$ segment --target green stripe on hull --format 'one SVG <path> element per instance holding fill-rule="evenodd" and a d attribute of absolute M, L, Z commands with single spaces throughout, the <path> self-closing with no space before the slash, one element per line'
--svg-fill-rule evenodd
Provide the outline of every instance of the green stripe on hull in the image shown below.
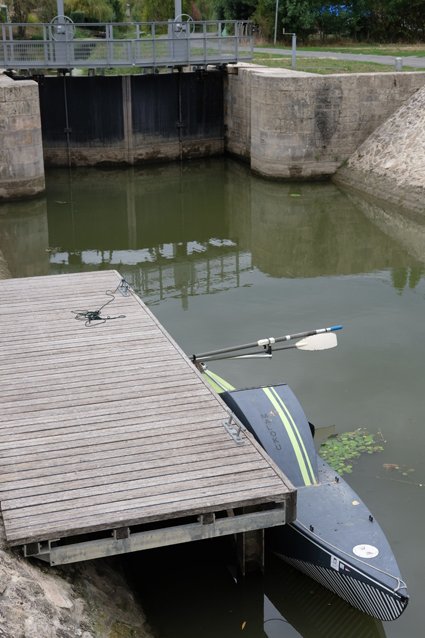
<path fill-rule="evenodd" d="M 291 444 L 298 463 L 304 484 L 308 486 L 316 483 L 313 469 L 310 462 L 304 443 L 288 409 L 274 388 L 262 388 L 280 418 L 289 438 Z"/>
<path fill-rule="evenodd" d="M 209 384 L 217 393 L 221 393 L 227 391 L 232 391 L 236 389 L 225 380 L 218 375 L 214 373 L 209 370 L 205 369 L 203 373 L 206 377 Z"/>

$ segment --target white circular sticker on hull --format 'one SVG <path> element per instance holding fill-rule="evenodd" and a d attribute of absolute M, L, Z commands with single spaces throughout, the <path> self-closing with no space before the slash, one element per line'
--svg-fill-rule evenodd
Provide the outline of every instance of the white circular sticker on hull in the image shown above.
<path fill-rule="evenodd" d="M 367 544 L 361 544 L 354 547 L 352 551 L 357 556 L 363 558 L 373 558 L 379 555 L 379 549 L 374 546 Z"/>

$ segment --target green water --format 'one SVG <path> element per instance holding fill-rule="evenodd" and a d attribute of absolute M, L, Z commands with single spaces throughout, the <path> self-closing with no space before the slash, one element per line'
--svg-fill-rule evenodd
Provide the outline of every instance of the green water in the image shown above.
<path fill-rule="evenodd" d="M 385 438 L 384 452 L 357 460 L 348 482 L 363 497 L 387 533 L 412 599 L 404 615 L 395 623 L 376 624 L 307 580 L 272 561 L 264 581 L 236 588 L 222 550 L 205 544 L 131 558 L 150 620 L 161 638 L 245 636 L 274 638 L 300 636 L 314 638 L 387 636 L 393 638 L 421 638 L 425 562 L 423 546 L 425 465 L 424 382 L 425 354 L 424 323 L 425 299 L 425 220 L 400 215 L 337 189 L 333 184 L 279 184 L 258 179 L 244 166 L 226 159 L 187 164 L 114 171 L 81 170 L 48 172 L 46 197 L 35 201 L 0 206 L 0 274 L 19 277 L 115 268 L 135 287 L 153 312 L 187 353 L 340 323 L 344 325 L 337 349 L 321 353 L 288 352 L 276 354 L 272 361 L 217 361 L 213 369 L 238 387 L 287 381 L 300 399 L 309 418 L 317 425 L 335 425 L 338 432 L 363 427 Z"/>

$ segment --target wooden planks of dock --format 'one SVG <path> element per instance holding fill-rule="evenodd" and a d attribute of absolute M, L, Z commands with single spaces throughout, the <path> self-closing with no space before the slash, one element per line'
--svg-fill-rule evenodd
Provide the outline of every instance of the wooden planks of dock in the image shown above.
<path fill-rule="evenodd" d="M 25 545 L 28 553 L 46 557 L 52 564 L 148 547 L 281 524 L 294 518 L 295 491 L 290 483 L 251 436 L 243 430 L 239 445 L 224 427 L 229 412 L 174 341 L 137 296 L 123 285 L 117 271 L 95 272 L 0 281 L 0 498 L 6 539 L 10 545 Z M 99 315 L 111 318 L 104 322 L 77 320 L 74 311 L 97 310 L 110 299 Z M 85 549 L 75 550 L 76 541 Z M 71 536 L 69 548 L 63 550 Z"/>

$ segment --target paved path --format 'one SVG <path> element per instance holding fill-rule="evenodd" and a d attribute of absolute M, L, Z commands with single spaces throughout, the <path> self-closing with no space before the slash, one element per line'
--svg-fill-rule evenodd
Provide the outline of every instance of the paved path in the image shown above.
<path fill-rule="evenodd" d="M 334 52 L 330 51 L 309 51 L 297 50 L 296 55 L 300 57 L 323 59 L 332 59 L 361 62 L 369 62 L 386 65 L 395 65 L 396 57 L 401 57 L 403 61 L 403 66 L 413 67 L 419 69 L 425 69 L 425 57 L 406 56 L 376 55 Z M 254 50 L 257 53 L 270 53 L 280 55 L 291 56 L 291 48 L 259 48 L 255 47 Z"/>

